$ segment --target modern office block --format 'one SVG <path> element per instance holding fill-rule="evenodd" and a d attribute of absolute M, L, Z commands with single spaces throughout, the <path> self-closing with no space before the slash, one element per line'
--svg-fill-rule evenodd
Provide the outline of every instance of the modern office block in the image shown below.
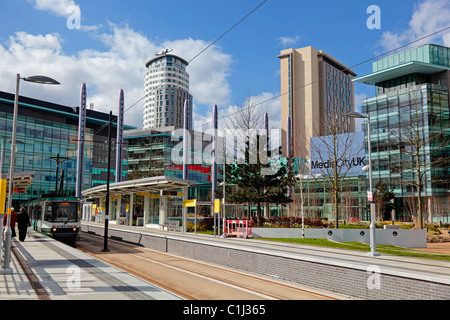
<path fill-rule="evenodd" d="M 14 194 L 13 200 L 16 204 L 43 194 L 61 191 L 68 196 L 74 196 L 76 187 L 79 111 L 79 107 L 70 107 L 21 96 L 19 102 L 17 125 L 17 151 L 15 157 L 15 172 L 34 172 L 34 181 L 23 194 Z M 89 188 L 106 183 L 107 177 L 108 143 L 108 130 L 109 114 L 87 109 L 86 114 L 85 147 L 84 152 L 83 189 Z M 4 140 L 4 158 L 2 172 L 7 173 L 10 166 L 10 157 L 14 102 L 14 94 L 0 92 L 0 140 Z M 111 152 L 112 169 L 114 168 L 115 158 L 115 151 Z M 110 180 L 114 182 L 115 170 L 111 170 Z M 114 147 L 116 128 L 114 123 L 113 128 Z M 125 159 L 123 176 L 125 176 L 127 168 Z M 57 177 L 57 162 L 60 164 Z M 126 125 L 125 129 L 135 128 Z"/>
<path fill-rule="evenodd" d="M 379 181 L 383 181 L 387 186 L 395 192 L 398 211 L 396 216 L 408 218 L 416 210 L 419 185 L 423 204 L 432 216 L 424 218 L 430 220 L 447 219 L 450 212 L 448 199 L 450 190 L 450 132 L 449 109 L 450 74 L 450 48 L 428 44 L 381 59 L 373 63 L 373 73 L 355 79 L 354 81 L 375 86 L 376 96 L 364 101 L 363 111 L 370 116 L 371 134 L 370 132 L 374 185 Z"/>
<path fill-rule="evenodd" d="M 354 132 L 354 120 L 345 116 L 346 113 L 354 111 L 354 91 L 352 79 L 356 74 L 348 67 L 323 51 L 310 47 L 282 50 L 280 55 L 281 89 L 282 148 L 283 156 L 287 157 L 287 117 L 291 118 L 291 135 L 290 139 L 292 156 L 302 158 L 309 158 L 309 147 L 308 142 L 311 137 L 325 136 L 333 133 L 332 126 L 338 125 L 339 133 Z"/>

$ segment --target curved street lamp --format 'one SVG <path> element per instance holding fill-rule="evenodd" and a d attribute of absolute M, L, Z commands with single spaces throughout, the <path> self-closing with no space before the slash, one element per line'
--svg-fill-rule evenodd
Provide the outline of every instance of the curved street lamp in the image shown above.
<path fill-rule="evenodd" d="M 370 244 L 371 250 L 370 255 L 379 257 L 380 253 L 376 252 L 376 247 L 375 224 L 375 204 L 373 200 L 372 174 L 371 148 L 370 129 L 370 115 L 358 112 L 352 112 L 346 115 L 347 117 L 354 118 L 363 118 L 367 119 L 367 130 L 368 152 L 368 159 L 369 181 L 369 190 L 371 199 L 370 202 Z"/>
<path fill-rule="evenodd" d="M 16 85 L 14 107 L 14 111 L 12 132 L 11 151 L 10 162 L 9 183 L 7 213 L 7 227 L 5 231 L 4 248 L 4 254 L 1 267 L 2 267 L 1 273 L 11 273 L 12 269 L 10 268 L 11 250 L 11 238 L 12 230 L 10 226 L 11 222 L 12 195 L 13 187 L 14 168 L 15 156 L 16 133 L 17 121 L 18 108 L 19 92 L 19 84 L 21 79 L 28 82 L 43 84 L 59 85 L 59 82 L 51 78 L 44 76 L 39 75 L 23 78 L 20 77 L 20 74 L 16 74 Z"/>
<path fill-rule="evenodd" d="M 20 78 L 23 80 L 29 82 L 44 84 L 60 85 L 58 84 L 61 84 L 57 81 L 49 77 L 43 76 L 39 76 L 33 76 L 25 78 Z M 18 74 L 19 78 L 21 77 Z"/>

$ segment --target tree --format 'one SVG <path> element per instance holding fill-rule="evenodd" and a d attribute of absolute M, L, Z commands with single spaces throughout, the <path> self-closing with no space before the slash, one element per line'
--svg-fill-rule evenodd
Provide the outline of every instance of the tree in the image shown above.
<path fill-rule="evenodd" d="M 375 190 L 373 194 L 373 199 L 375 203 L 376 207 L 376 212 L 378 219 L 388 220 L 390 217 L 392 211 L 395 207 L 391 200 L 395 199 L 395 194 L 393 190 L 389 190 L 384 182 L 380 180 L 375 186 Z"/>
<path fill-rule="evenodd" d="M 254 204 L 257 206 L 257 221 L 258 225 L 262 224 L 261 210 L 264 204 L 267 208 L 269 204 L 285 204 L 290 202 L 291 200 L 287 198 L 287 186 L 290 176 L 288 176 L 287 164 L 281 163 L 277 156 L 279 154 L 278 147 L 271 149 L 267 132 L 264 127 L 264 112 L 261 112 L 259 105 L 254 97 L 249 94 L 240 107 L 235 107 L 232 116 L 227 117 L 227 134 L 226 138 L 227 144 L 232 140 L 235 145 L 235 162 L 231 164 L 226 164 L 226 177 L 227 185 L 232 184 L 234 190 L 227 194 L 227 203 Z M 216 194 L 222 194 L 219 189 Z"/>
<path fill-rule="evenodd" d="M 318 184 L 322 186 L 326 192 L 333 196 L 333 203 L 335 223 L 335 227 L 338 228 L 340 201 L 341 193 L 352 183 L 350 179 L 346 179 L 351 170 L 354 166 L 360 166 L 364 159 L 362 154 L 363 146 L 357 143 L 359 133 L 346 133 L 346 123 L 337 115 L 330 115 L 325 118 L 323 125 L 329 135 L 312 138 L 310 147 L 311 157 L 311 170 L 312 176 Z"/>
<path fill-rule="evenodd" d="M 274 171 L 272 166 L 263 164 L 261 161 L 260 153 L 258 148 L 260 139 L 265 139 L 265 137 L 257 135 L 256 139 L 252 142 L 248 140 L 244 158 L 245 162 L 240 161 L 227 166 L 226 171 L 226 180 L 233 184 L 235 188 L 235 192 L 228 196 L 228 202 L 237 203 L 244 203 L 255 204 L 257 207 L 257 225 L 262 227 L 262 221 L 261 210 L 264 204 L 286 204 L 292 201 L 287 196 L 287 186 L 290 182 L 291 177 L 288 174 L 287 168 L 289 164 L 284 165 L 278 162 L 278 168 Z M 256 162 L 249 160 L 256 158 Z"/>

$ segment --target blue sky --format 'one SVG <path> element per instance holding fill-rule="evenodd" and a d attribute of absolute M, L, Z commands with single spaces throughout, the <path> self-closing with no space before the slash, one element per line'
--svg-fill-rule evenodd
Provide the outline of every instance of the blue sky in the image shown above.
<path fill-rule="evenodd" d="M 144 95 L 145 62 L 164 48 L 174 49 L 173 53 L 189 60 L 260 4 L 263 0 L 190 0 L 131 0 L 127 1 L 83 0 L 0 0 L 0 90 L 13 93 L 15 73 L 23 75 L 45 74 L 59 80 L 63 85 L 56 87 L 22 84 L 20 94 L 72 106 L 78 105 L 80 85 L 85 81 L 88 88 L 88 103 L 94 103 L 95 109 L 106 112 L 112 109 L 115 114 L 119 89 L 125 90 L 125 109 L 129 108 Z M 268 0 L 254 12 L 215 44 L 191 62 L 188 69 L 195 106 L 194 120 L 208 122 L 214 103 L 219 106 L 219 117 L 223 117 L 250 94 L 258 101 L 269 101 L 261 105 L 261 111 L 267 111 L 274 123 L 280 122 L 280 100 L 276 98 L 280 93 L 279 62 L 278 56 L 281 50 L 292 47 L 298 48 L 310 45 L 333 56 L 350 67 L 450 25 L 450 0 L 400 0 L 320 1 Z M 381 29 L 369 29 L 365 23 L 371 15 L 366 12 L 369 5 L 378 5 L 381 13 Z M 138 103 L 126 112 L 126 123 L 142 127 L 142 103 Z M 75 4 L 80 8 L 80 29 L 70 29 L 66 24 L 71 15 L 66 10 Z M 361 105 L 363 97 L 374 96 L 374 88 L 357 84 L 355 88 L 356 105 Z M 450 46 L 449 30 L 425 41 Z M 371 60 L 353 69 L 359 76 L 371 71 Z"/>

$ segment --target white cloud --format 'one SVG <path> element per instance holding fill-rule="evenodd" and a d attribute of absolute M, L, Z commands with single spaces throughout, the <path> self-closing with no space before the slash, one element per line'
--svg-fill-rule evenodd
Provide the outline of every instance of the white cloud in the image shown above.
<path fill-rule="evenodd" d="M 74 1 L 72 0 L 29 0 L 29 2 L 33 3 L 35 8 L 39 10 L 45 11 L 49 11 L 56 14 L 56 15 L 66 17 L 69 15 L 68 10 L 70 8 L 75 5 L 76 5 Z"/>
<path fill-rule="evenodd" d="M 255 114 L 261 116 L 267 112 L 269 121 L 269 128 L 272 132 L 272 147 L 274 147 L 280 143 L 280 139 L 279 135 L 281 127 L 281 104 L 280 95 L 266 92 L 264 92 L 258 95 L 250 95 L 244 98 L 249 100 L 252 104 L 256 104 Z M 243 109 L 245 102 L 242 102 L 243 105 L 229 104 L 225 106 L 218 106 L 218 125 L 219 135 L 221 136 L 225 134 L 227 129 L 233 129 L 229 124 L 229 119 L 233 117 L 238 117 L 240 112 L 243 112 Z M 194 130 L 213 134 L 213 105 L 202 115 L 196 115 L 194 119 Z"/>
<path fill-rule="evenodd" d="M 154 53 L 166 48 L 174 49 L 173 53 L 188 60 L 206 47 L 207 43 L 202 40 L 183 39 L 157 44 L 127 26 L 120 26 L 109 24 L 109 33 L 97 34 L 98 40 L 107 48 L 103 51 L 96 49 L 86 49 L 71 55 L 64 53 L 65 40 L 58 34 L 35 35 L 24 32 L 15 33 L 6 45 L 0 44 L 0 87 L 2 91 L 14 92 L 14 81 L 16 72 L 26 76 L 40 74 L 49 76 L 61 82 L 60 86 L 43 86 L 26 83 L 21 83 L 20 94 L 26 96 L 71 106 L 78 106 L 81 83 L 86 82 L 87 88 L 87 104 L 94 103 L 95 110 L 109 113 L 110 109 L 117 114 L 118 96 L 119 90 L 123 88 L 125 96 L 125 109 L 129 109 L 125 114 L 125 123 L 142 128 L 142 114 L 143 100 L 130 109 L 131 106 L 144 96 L 144 85 L 145 63 L 154 56 Z M 231 56 L 223 52 L 220 47 L 212 46 L 186 68 L 190 75 L 191 91 L 197 104 L 225 104 L 230 102 L 231 90 L 227 79 L 232 61 Z"/>
<path fill-rule="evenodd" d="M 450 8 L 450 4 L 448 0 L 426 0 L 414 5 L 414 11 L 408 24 L 408 28 L 399 32 L 386 31 L 382 34 L 379 44 L 386 50 L 392 50 L 415 40 L 433 33 L 449 26 Z M 436 42 L 450 47 L 450 31 L 447 30 L 434 36 L 425 39 L 419 42 L 414 43 L 412 46 L 417 46 L 422 44 Z"/>
<path fill-rule="evenodd" d="M 190 78 L 190 91 L 193 96 L 196 103 L 201 104 L 219 105 L 228 103 L 231 97 L 231 89 L 227 78 L 229 75 L 233 61 L 231 56 L 221 51 L 220 47 L 216 46 L 212 46 L 192 61 L 187 68 Z M 174 49 L 173 53 L 189 61 L 195 57 L 200 52 L 210 44 L 202 40 L 196 40 L 189 38 L 186 39 L 164 42 L 161 47 L 162 49 L 167 48 Z"/>
<path fill-rule="evenodd" d="M 359 94 L 355 94 L 355 111 L 359 112 L 363 111 L 361 109 L 361 105 L 362 107 L 364 103 L 364 99 L 368 98 L 366 93 L 357 93 Z M 361 118 L 356 118 L 355 121 L 355 130 L 357 131 L 361 131 L 362 129 L 362 125 L 365 120 Z"/>
<path fill-rule="evenodd" d="M 294 45 L 300 41 L 301 37 L 298 35 L 294 36 L 282 36 L 277 39 L 280 44 L 284 47 L 290 47 Z"/>
<path fill-rule="evenodd" d="M 360 112 L 361 110 L 360 109 L 364 102 L 364 99 L 368 98 L 366 93 L 358 93 L 356 94 L 355 95 L 355 111 L 356 111 Z"/>

